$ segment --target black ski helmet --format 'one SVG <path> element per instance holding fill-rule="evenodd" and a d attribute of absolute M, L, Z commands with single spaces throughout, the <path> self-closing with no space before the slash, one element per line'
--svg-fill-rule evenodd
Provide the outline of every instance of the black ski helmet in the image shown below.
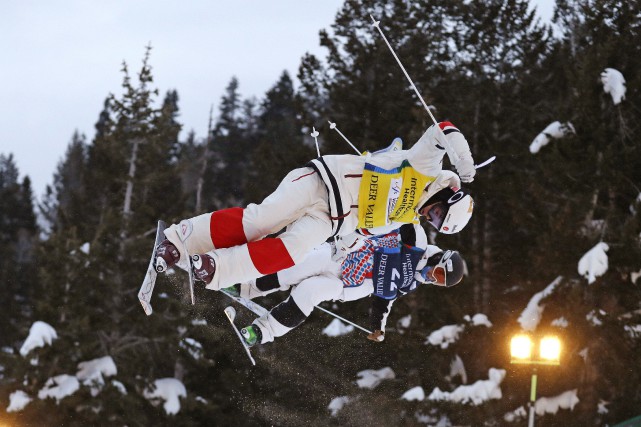
<path fill-rule="evenodd" d="M 473 199 L 468 191 L 462 188 L 452 187 L 447 187 L 438 191 L 428 199 L 418 211 L 420 212 L 427 207 L 431 208 L 422 215 L 426 216 L 428 222 L 434 226 L 440 232 L 446 234 L 453 234 L 462 230 L 470 220 L 473 212 L 474 203 Z"/>
<path fill-rule="evenodd" d="M 421 270 L 421 274 L 425 281 L 440 286 L 451 287 L 456 285 L 462 280 L 465 270 L 465 264 L 458 251 L 447 250 L 447 251 L 437 253 L 428 258 L 426 266 Z"/>

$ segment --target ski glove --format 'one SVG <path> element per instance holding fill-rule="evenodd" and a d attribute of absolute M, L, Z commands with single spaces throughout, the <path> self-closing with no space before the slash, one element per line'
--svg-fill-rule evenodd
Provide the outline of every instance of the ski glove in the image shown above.
<path fill-rule="evenodd" d="M 450 122 L 445 122 L 440 124 L 441 129 L 443 129 L 443 133 L 447 139 L 447 142 L 442 142 L 443 146 L 447 148 L 447 144 L 456 155 L 453 159 L 448 153 L 451 162 L 455 167 L 462 182 L 468 183 L 473 181 L 476 171 L 474 166 L 473 157 L 470 149 L 469 144 L 463 134 Z M 439 135 L 437 134 L 437 140 Z"/>
<path fill-rule="evenodd" d="M 470 159 L 461 158 L 457 163 L 455 167 L 462 182 L 468 183 L 473 182 L 476 171 L 473 161 Z"/>
<path fill-rule="evenodd" d="M 375 342 L 382 342 L 384 339 L 384 332 L 380 330 L 375 330 L 375 331 L 371 333 L 367 336 L 367 340 L 368 339 Z"/>
<path fill-rule="evenodd" d="M 344 261 L 348 254 L 357 250 L 363 245 L 365 238 L 361 236 L 356 233 L 349 234 L 349 235 L 337 238 L 332 244 L 332 259 L 334 262 L 341 263 Z"/>

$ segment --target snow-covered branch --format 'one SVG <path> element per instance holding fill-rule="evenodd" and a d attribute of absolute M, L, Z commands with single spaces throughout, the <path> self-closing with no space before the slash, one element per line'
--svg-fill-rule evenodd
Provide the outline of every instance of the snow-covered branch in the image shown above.
<path fill-rule="evenodd" d="M 542 147 L 548 144 L 553 139 L 560 139 L 576 132 L 571 122 L 562 123 L 558 121 L 554 121 L 547 126 L 542 132 L 537 135 L 530 145 L 529 149 L 532 154 L 538 153 Z"/>

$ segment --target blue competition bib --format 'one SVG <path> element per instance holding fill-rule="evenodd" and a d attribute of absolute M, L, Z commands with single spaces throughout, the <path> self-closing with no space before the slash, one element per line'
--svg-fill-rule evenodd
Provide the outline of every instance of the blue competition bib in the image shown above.
<path fill-rule="evenodd" d="M 374 254 L 372 277 L 374 289 L 374 295 L 386 299 L 393 299 L 397 297 L 399 293 L 403 295 L 414 290 L 417 284 L 414 278 L 416 267 L 424 252 L 422 249 L 415 247 L 407 247 L 403 245 L 399 248 L 388 248 L 380 247 L 375 249 Z"/>

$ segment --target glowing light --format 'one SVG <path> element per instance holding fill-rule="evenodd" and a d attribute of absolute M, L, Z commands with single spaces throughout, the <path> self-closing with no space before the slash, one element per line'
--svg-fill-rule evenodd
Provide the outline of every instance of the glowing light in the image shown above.
<path fill-rule="evenodd" d="M 532 349 L 533 345 L 532 341 L 530 337 L 526 335 L 515 335 L 511 341 L 511 354 L 512 358 L 517 359 L 523 360 L 530 359 L 532 355 Z"/>
<path fill-rule="evenodd" d="M 560 357 L 561 347 L 560 340 L 556 337 L 545 337 L 541 340 L 539 349 L 540 353 L 540 358 L 547 361 L 558 361 Z"/>

